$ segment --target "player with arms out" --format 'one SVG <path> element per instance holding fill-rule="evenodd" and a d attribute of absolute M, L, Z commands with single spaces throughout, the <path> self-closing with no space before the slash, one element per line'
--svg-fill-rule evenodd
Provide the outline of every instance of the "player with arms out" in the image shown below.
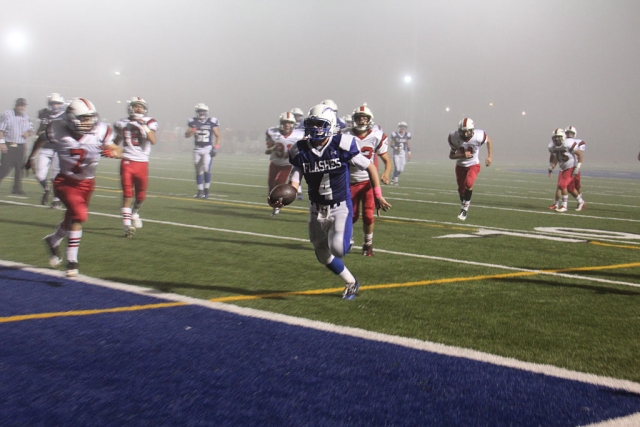
<path fill-rule="evenodd" d="M 116 135 L 115 144 L 123 147 L 120 171 L 123 194 L 123 202 L 121 210 L 124 229 L 124 236 L 129 238 L 133 236 L 136 230 L 142 227 L 142 221 L 139 215 L 139 210 L 146 197 L 146 191 L 148 184 L 148 169 L 151 146 L 157 142 L 156 136 L 159 126 L 155 119 L 147 116 L 148 110 L 148 103 L 142 97 L 132 97 L 128 102 L 127 112 L 128 116 L 116 122 L 114 128 Z M 132 205 L 135 194 L 135 201 Z"/>
<path fill-rule="evenodd" d="M 398 125 L 398 130 L 391 133 L 391 146 L 393 150 L 394 175 L 392 184 L 399 185 L 398 177 L 404 170 L 406 161 L 411 159 L 411 151 L 410 147 L 411 133 L 407 131 L 408 127 L 407 122 L 400 122 Z"/>
<path fill-rule="evenodd" d="M 216 156 L 221 142 L 221 136 L 219 130 L 219 123 L 217 118 L 209 116 L 209 107 L 203 103 L 198 103 L 195 108 L 196 116 L 192 118 L 188 121 L 188 127 L 184 137 L 188 138 L 194 135 L 194 162 L 196 171 L 197 187 L 197 194 L 193 197 L 207 199 L 209 196 L 209 191 L 211 180 L 211 170 L 213 158 Z"/>
<path fill-rule="evenodd" d="M 581 210 L 584 204 L 581 194 L 576 193 L 574 179 L 579 174 L 583 158 L 583 153 L 578 142 L 573 139 L 567 139 L 565 132 L 562 128 L 556 128 L 552 135 L 552 141 L 548 144 L 548 149 L 550 153 L 548 175 L 551 176 L 556 165 L 559 165 L 560 171 L 557 184 L 557 192 L 559 191 L 561 195 L 561 204 L 556 207 L 555 211 L 561 213 L 567 212 L 568 200 L 568 195 L 570 191 L 578 196 L 578 210 Z"/>
<path fill-rule="evenodd" d="M 95 184 L 95 172 L 101 155 L 118 158 L 121 154 L 121 149 L 113 143 L 113 132 L 109 125 L 100 121 L 96 108 L 90 101 L 84 98 L 73 98 L 61 120 L 53 120 L 47 127 L 46 131 L 37 140 L 25 166 L 27 170 L 32 166 L 35 154 L 47 141 L 54 144 L 59 157 L 60 171 L 54 181 L 54 193 L 67 208 L 64 218 L 53 233 L 43 238 L 50 251 L 49 263 L 51 267 L 56 267 L 62 263 L 59 245 L 66 236 L 68 240 L 66 253 L 67 259 L 67 277 L 74 277 L 78 275 L 78 251 L 82 235 L 82 225 L 88 218 L 88 206 Z"/>
<path fill-rule="evenodd" d="M 374 127 L 373 116 L 371 111 L 365 104 L 354 110 L 352 115 L 353 127 L 343 130 L 344 135 L 353 135 L 362 155 L 373 162 L 374 156 L 378 155 L 385 165 L 385 169 L 380 179 L 381 183 L 388 184 L 391 167 L 391 162 L 387 153 L 388 149 L 387 137 L 378 127 Z M 360 213 L 360 206 L 362 206 L 363 228 L 364 239 L 362 250 L 363 256 L 373 256 L 373 243 L 375 200 L 368 171 L 359 169 L 356 165 L 350 165 L 350 189 L 353 208 L 353 223 L 357 223 Z"/>
<path fill-rule="evenodd" d="M 488 153 L 485 163 L 486 167 L 490 166 L 492 162 L 492 140 L 483 130 L 475 129 L 474 121 L 469 118 L 465 118 L 460 121 L 457 130 L 449 134 L 448 141 L 450 148 L 449 158 L 456 161 L 455 172 L 459 195 L 461 203 L 461 210 L 458 216 L 459 220 L 466 220 L 472 194 L 473 186 L 480 169 L 479 151 L 481 146 L 486 144 Z"/>
<path fill-rule="evenodd" d="M 288 178 L 291 170 L 291 165 L 289 162 L 289 148 L 304 137 L 304 132 L 300 129 L 296 129 L 296 120 L 294 114 L 290 112 L 285 112 L 280 115 L 280 122 L 279 127 L 271 127 L 266 132 L 266 149 L 265 154 L 270 155 L 270 160 L 268 180 L 268 186 L 269 194 L 275 186 L 288 182 Z M 280 208 L 274 206 L 271 216 L 275 216 L 279 214 Z"/>
<path fill-rule="evenodd" d="M 289 183 L 297 189 L 303 175 L 308 187 L 308 194 L 310 202 L 308 227 L 310 240 L 313 245 L 318 261 L 344 280 L 345 284 L 343 299 L 350 300 L 356 297 L 360 284 L 344 264 L 342 258 L 349 252 L 352 233 L 352 219 L 353 211 L 349 183 L 349 165 L 355 165 L 363 170 L 367 170 L 372 184 L 375 197 L 376 208 L 386 210 L 392 207 L 382 196 L 378 174 L 372 162 L 361 154 L 354 137 L 350 135 L 336 135 L 336 116 L 332 109 L 324 105 L 320 104 L 313 107 L 305 120 L 305 138 L 289 149 L 289 161 L 293 165 Z M 271 207 L 282 207 L 281 203 L 270 202 Z"/>
<path fill-rule="evenodd" d="M 59 164 L 57 155 L 55 152 L 53 143 L 45 142 L 39 151 L 37 158 L 33 166 L 36 179 L 41 185 L 44 190 L 41 202 L 42 205 L 48 205 L 51 194 L 51 187 L 49 184 L 49 178 L 52 182 L 59 170 Z M 39 111 L 38 116 L 40 123 L 36 133 L 39 136 L 44 133 L 48 124 L 55 120 L 60 118 L 64 113 L 65 107 L 64 108 L 65 101 L 63 96 L 58 93 L 52 93 L 48 98 L 48 107 Z M 57 197 L 53 197 L 52 208 L 60 207 L 61 203 Z"/>

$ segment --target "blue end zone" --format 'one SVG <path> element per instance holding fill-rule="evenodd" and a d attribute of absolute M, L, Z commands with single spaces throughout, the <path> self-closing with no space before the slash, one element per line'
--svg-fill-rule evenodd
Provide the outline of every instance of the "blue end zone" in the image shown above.
<path fill-rule="evenodd" d="M 640 395 L 414 349 L 238 315 L 195 305 L 129 312 L 0 323 L 0 426 L 64 425 L 211 426 L 389 425 L 448 426 L 575 426 L 640 412 Z M 78 282 L 4 268 L 0 277 L 1 315 L 20 314 L 157 303 L 158 299 L 125 293 Z"/>

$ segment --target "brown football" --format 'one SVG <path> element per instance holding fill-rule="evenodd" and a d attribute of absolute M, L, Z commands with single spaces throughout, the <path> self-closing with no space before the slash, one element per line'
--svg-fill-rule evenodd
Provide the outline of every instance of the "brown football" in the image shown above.
<path fill-rule="evenodd" d="M 271 202 L 274 203 L 279 199 L 284 206 L 291 204 L 295 200 L 297 196 L 297 192 L 296 188 L 289 184 L 280 184 L 273 188 L 270 193 L 269 196 Z"/>

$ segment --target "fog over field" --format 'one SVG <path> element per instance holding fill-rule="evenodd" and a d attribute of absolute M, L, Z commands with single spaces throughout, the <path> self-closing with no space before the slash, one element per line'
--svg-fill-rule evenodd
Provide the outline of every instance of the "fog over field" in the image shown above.
<path fill-rule="evenodd" d="M 102 117 L 112 122 L 126 114 L 125 99 L 142 95 L 164 130 L 186 125 L 196 103 L 205 101 L 224 129 L 246 132 L 259 138 L 267 127 L 277 125 L 278 115 L 296 106 L 305 110 L 325 99 L 334 99 L 341 116 L 367 101 L 378 123 L 390 134 L 401 120 L 410 123 L 414 157 L 423 160 L 447 158 L 446 136 L 464 116 L 470 117 L 494 140 L 494 163 L 536 159 L 546 168 L 548 144 L 553 128 L 574 125 L 587 144 L 584 163 L 625 163 L 636 166 L 640 137 L 636 126 L 640 96 L 640 26 L 640 2 L 633 0 L 267 0 L 186 0 L 180 1 L 104 0 L 27 0 L 4 7 L 0 19 L 0 110 L 10 109 L 18 96 L 29 99 L 28 112 L 33 118 L 51 92 L 61 92 L 65 97 L 84 96 L 95 103 Z"/>

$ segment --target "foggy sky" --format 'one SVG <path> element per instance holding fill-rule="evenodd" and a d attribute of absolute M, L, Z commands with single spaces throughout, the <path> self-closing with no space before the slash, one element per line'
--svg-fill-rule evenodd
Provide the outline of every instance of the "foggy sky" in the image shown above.
<path fill-rule="evenodd" d="M 52 92 L 89 98 L 110 122 L 126 115 L 125 99 L 141 95 L 149 104 L 149 113 L 164 126 L 185 125 L 197 102 L 206 102 L 223 127 L 259 131 L 277 125 L 278 115 L 295 107 L 307 109 L 325 99 L 334 99 L 342 116 L 367 101 L 378 123 L 390 134 L 400 121 L 407 121 L 414 136 L 412 153 L 421 160 L 444 159 L 448 154 L 446 138 L 462 117 L 472 117 L 494 140 L 494 162 L 537 160 L 546 167 L 547 147 L 553 128 L 574 125 L 587 144 L 585 163 L 636 163 L 640 138 L 635 125 L 640 95 L 640 30 L 636 24 L 640 13 L 640 2 L 633 0 L 445 0 L 430 1 L 374 0 L 185 0 L 181 1 L 113 0 L 106 1 L 26 0 L 4 7 L 0 17 L 0 110 L 10 109 L 17 97 L 28 97 L 30 116 L 46 105 L 46 96 Z M 24 50 L 11 49 L 6 40 L 12 31 L 22 31 L 28 39 Z M 406 74 L 414 79 L 409 85 L 402 80 Z"/>

